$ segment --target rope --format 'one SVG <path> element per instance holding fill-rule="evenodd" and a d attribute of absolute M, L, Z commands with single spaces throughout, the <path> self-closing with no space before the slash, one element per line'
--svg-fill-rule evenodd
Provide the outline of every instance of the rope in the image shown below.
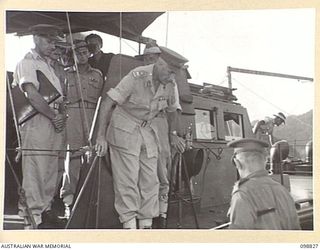
<path fill-rule="evenodd" d="M 120 18 L 119 23 L 120 21 L 119 30 L 119 51 L 120 55 L 119 66 L 120 70 L 119 71 L 119 81 L 121 80 L 122 76 L 122 55 L 121 57 L 122 51 L 122 12 L 119 12 L 119 20 Z"/>
<path fill-rule="evenodd" d="M 228 148 L 230 148 L 226 146 L 218 147 L 209 147 L 201 143 L 196 143 L 198 144 L 202 146 L 203 147 L 196 147 L 194 146 L 191 148 L 196 149 L 204 149 L 208 151 L 215 156 L 217 160 L 220 160 L 221 158 L 220 154 L 221 155 L 223 150 Z M 293 147 L 304 147 L 307 145 L 305 144 L 289 144 L 288 142 L 290 148 L 290 146 Z M 218 153 L 213 152 L 213 149 L 217 149 L 218 151 Z M 306 141 L 308 141 L 307 139 Z"/>
<path fill-rule="evenodd" d="M 75 64 L 76 71 L 78 83 L 78 91 L 79 91 L 82 104 L 82 108 L 84 116 L 85 124 L 88 132 L 90 131 L 88 119 L 86 109 L 83 107 L 85 107 L 83 95 L 82 90 L 82 86 L 80 78 L 78 66 L 76 62 L 75 48 L 72 35 L 71 26 L 69 18 L 69 14 L 70 13 L 66 12 L 66 16 L 68 25 L 69 32 L 71 45 L 72 45 L 73 56 Z M 92 143 L 90 139 L 89 143 L 90 147 L 92 147 Z"/>
<path fill-rule="evenodd" d="M 19 130 L 19 128 L 16 115 L 15 107 L 14 107 L 12 94 L 11 87 L 9 81 L 9 77 L 7 72 L 6 81 L 9 94 L 10 103 L 12 110 L 14 123 L 17 137 L 18 147 L 21 147 L 21 140 Z"/>
<path fill-rule="evenodd" d="M 168 37 L 169 23 L 169 12 L 167 12 L 166 27 L 166 43 L 165 41 L 166 47 L 168 47 Z"/>
<path fill-rule="evenodd" d="M 99 157 L 98 162 L 98 177 L 97 175 L 98 180 L 97 187 L 98 185 L 97 192 L 96 209 L 96 213 L 95 228 L 99 228 L 100 212 L 100 207 L 101 191 L 101 165 L 102 157 Z"/>
<path fill-rule="evenodd" d="M 219 84 L 216 85 L 221 86 L 227 81 L 227 74 L 225 74 L 225 75 L 222 79 Z"/>
<path fill-rule="evenodd" d="M 19 201 L 20 204 L 24 207 L 27 214 L 27 217 L 29 217 L 33 229 L 37 229 L 37 225 L 34 218 L 32 213 L 27 203 L 27 200 L 25 195 L 25 191 L 20 183 L 19 179 L 17 175 L 14 170 L 13 166 L 7 154 L 6 155 L 6 159 L 10 169 L 13 175 L 15 180 L 18 187 Z"/>
<path fill-rule="evenodd" d="M 83 184 L 75 201 L 71 213 L 70 217 L 65 227 L 65 229 L 68 229 L 70 224 L 71 223 L 74 216 L 76 210 L 77 210 L 79 202 L 80 202 L 81 198 L 89 180 L 92 173 L 94 169 L 97 164 L 96 163 L 98 159 L 98 156 L 95 156 L 92 163 L 91 164 L 90 168 L 87 174 Z"/>
<path fill-rule="evenodd" d="M 6 148 L 6 150 L 11 151 L 32 151 L 49 152 L 71 152 L 82 151 L 86 151 L 91 150 L 91 147 L 85 146 L 83 147 L 82 147 L 74 149 L 38 149 L 22 148 Z"/>
<path fill-rule="evenodd" d="M 125 40 L 123 40 L 124 43 L 135 52 L 135 53 L 140 54 L 139 51 L 132 46 Z"/>
<path fill-rule="evenodd" d="M 250 89 L 248 88 L 243 84 L 241 82 L 234 78 L 231 78 L 234 80 L 247 90 L 259 98 L 263 100 L 274 107 L 281 111 L 290 115 L 291 115 L 293 115 L 288 112 L 287 112 L 281 108 L 274 104 L 269 101 L 263 97 L 259 95 Z M 310 124 L 306 123 L 303 121 L 293 116 L 292 116 L 293 118 L 294 119 L 311 128 L 313 127 Z"/>

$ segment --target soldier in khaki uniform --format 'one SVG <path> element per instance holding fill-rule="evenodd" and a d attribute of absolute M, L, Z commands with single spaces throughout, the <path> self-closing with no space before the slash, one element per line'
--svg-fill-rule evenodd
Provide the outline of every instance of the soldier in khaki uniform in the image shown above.
<path fill-rule="evenodd" d="M 54 228 L 57 226 L 61 227 L 61 222 L 51 208 L 56 186 L 58 170 L 58 150 L 63 149 L 62 139 L 63 140 L 62 132 L 64 129 L 66 121 L 66 116 L 60 113 L 57 108 L 62 101 L 61 97 L 49 106 L 39 91 L 41 87 L 45 86 L 43 82 L 39 82 L 37 76 L 36 71 L 38 70 L 42 72 L 61 95 L 63 94 L 60 82 L 49 62 L 49 57 L 56 47 L 55 45 L 61 35 L 61 29 L 55 26 L 42 24 L 29 27 L 34 39 L 35 48 L 28 52 L 22 60 L 17 65 L 14 75 L 14 85 L 19 85 L 20 89 L 27 94 L 29 103 L 34 107 L 38 114 L 28 120 L 20 126 L 20 130 L 22 143 L 22 148 L 31 149 L 33 151 L 22 151 L 22 169 L 23 177 L 22 186 L 25 191 L 26 200 L 36 225 L 31 225 L 31 221 L 23 204 L 19 203 L 19 215 L 24 217 L 25 229 L 46 228 Z M 40 148 L 48 151 L 38 151 Z"/>
<path fill-rule="evenodd" d="M 255 125 L 253 129 L 253 133 L 255 134 L 257 139 L 262 140 L 263 140 L 269 143 L 270 146 L 272 146 L 274 142 L 273 133 L 274 126 L 279 126 L 283 123 L 285 124 L 286 117 L 285 116 L 282 112 L 278 112 L 280 113 L 274 114 L 274 118 L 270 118 L 268 117 L 263 120 L 258 121 Z"/>
<path fill-rule="evenodd" d="M 71 149 L 76 149 L 88 145 L 89 134 L 97 102 L 102 90 L 103 84 L 102 73 L 97 69 L 92 68 L 88 63 L 89 53 L 86 42 L 82 40 L 74 40 L 78 71 L 79 69 L 80 84 L 75 67 L 70 68 L 67 73 L 67 97 L 68 103 L 67 107 L 68 115 L 67 129 L 66 133 L 67 141 Z M 68 207 L 74 202 L 74 196 L 79 178 L 80 170 L 82 164 L 83 156 L 80 151 L 76 151 L 70 155 L 70 163 L 66 163 L 62 187 L 60 193 L 66 206 L 65 215 L 68 218 L 70 212 Z M 83 97 L 83 102 L 81 101 L 81 97 Z"/>
<path fill-rule="evenodd" d="M 159 135 L 159 148 L 158 167 L 159 189 L 159 217 L 154 219 L 154 223 L 156 227 L 161 228 L 166 228 L 166 222 L 168 206 L 169 181 L 169 177 L 168 173 L 171 168 L 171 147 L 169 141 L 169 130 L 166 113 L 163 112 L 162 114 L 157 116 L 154 120 L 154 124 L 157 131 Z M 154 64 L 159 59 L 161 55 L 161 50 L 156 44 L 150 43 L 147 44 L 143 54 L 143 58 L 145 65 Z M 181 107 L 179 103 L 179 97 L 178 90 L 176 82 L 174 86 L 175 105 L 179 111 L 181 111 Z"/>
<path fill-rule="evenodd" d="M 109 145 L 113 175 L 115 195 L 115 207 L 119 215 L 120 220 L 124 228 L 132 229 L 137 228 L 136 219 L 139 219 L 139 228 L 152 228 L 152 218 L 159 216 L 159 182 L 157 174 L 157 162 L 159 154 L 159 136 L 154 126 L 154 118 L 164 112 L 168 112 L 169 125 L 170 131 L 176 131 L 175 117 L 177 108 L 175 105 L 174 86 L 168 64 L 160 58 L 155 64 L 138 67 L 125 76 L 115 88 L 109 90 L 106 97 L 102 102 L 98 122 L 98 131 L 96 149 L 99 156 L 104 155 Z M 170 138 L 171 143 L 178 151 L 183 151 L 185 145 L 182 139 L 171 133 Z M 106 135 L 106 127 L 107 117 L 114 103 L 116 107 L 112 114 L 111 120 Z"/>
<path fill-rule="evenodd" d="M 229 229 L 251 229 L 255 230 L 259 229 L 266 230 L 299 230 L 300 226 L 294 202 L 288 190 L 279 183 L 273 180 L 265 169 L 265 148 L 268 147 L 268 143 L 257 139 L 246 138 L 233 141 L 228 143 L 228 146 L 234 148 L 234 155 L 232 159 L 237 168 L 240 176 L 240 180 L 236 182 L 232 194 L 231 204 L 229 212 L 231 224 Z"/>

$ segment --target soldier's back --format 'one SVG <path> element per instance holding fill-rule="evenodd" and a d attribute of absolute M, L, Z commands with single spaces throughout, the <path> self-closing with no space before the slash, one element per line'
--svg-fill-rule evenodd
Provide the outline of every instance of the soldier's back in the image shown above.
<path fill-rule="evenodd" d="M 296 230 L 300 229 L 297 213 L 295 207 L 294 202 L 288 190 L 283 186 L 279 183 L 270 178 L 270 176 L 260 176 L 262 177 L 252 178 L 239 187 L 239 191 L 245 194 L 248 198 L 250 205 L 253 210 L 255 218 L 254 229 L 283 230 Z"/>

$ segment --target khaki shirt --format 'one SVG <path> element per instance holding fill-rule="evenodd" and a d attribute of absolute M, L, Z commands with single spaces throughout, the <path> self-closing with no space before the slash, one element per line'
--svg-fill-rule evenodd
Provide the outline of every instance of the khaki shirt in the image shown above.
<path fill-rule="evenodd" d="M 75 67 L 70 68 L 67 74 L 67 98 L 71 105 L 72 104 L 81 101 L 81 92 L 83 96 L 83 100 L 91 103 L 97 103 L 98 98 L 101 94 L 101 92 L 103 85 L 102 73 L 98 69 L 92 68 L 89 64 L 86 70 L 82 72 L 79 72 L 80 84 L 78 82 L 78 78 Z M 80 88 L 82 89 L 80 93 Z"/>
<path fill-rule="evenodd" d="M 294 202 L 289 192 L 279 183 L 271 179 L 266 170 L 261 170 L 251 174 L 245 178 L 241 179 L 235 184 L 232 195 L 231 204 L 228 214 L 230 215 L 231 226 L 228 228 L 233 229 L 249 229 L 280 230 L 299 230 L 300 226 Z"/>
<path fill-rule="evenodd" d="M 40 87 L 40 84 L 37 78 L 36 70 L 40 70 L 44 74 L 62 96 L 63 93 L 59 79 L 56 75 L 54 68 L 50 64 L 49 60 L 47 60 L 39 55 L 33 48 L 30 53 L 29 51 L 22 60 L 17 64 L 16 69 L 14 75 L 14 79 L 13 86 L 19 85 L 22 90 L 22 84 L 28 83 L 32 83 L 38 91 Z"/>
<path fill-rule="evenodd" d="M 66 71 L 67 69 L 61 64 L 57 61 L 52 61 L 51 64 L 57 77 L 59 78 L 62 91 L 65 96 L 66 92 L 66 88 L 65 83 L 67 71 Z"/>
<path fill-rule="evenodd" d="M 153 119 L 161 112 L 165 111 L 172 112 L 177 110 L 177 107 L 174 95 L 174 83 L 169 83 L 166 85 L 160 85 L 157 91 L 155 90 L 152 78 L 154 64 L 138 67 L 127 74 L 116 87 L 109 90 L 107 95 L 118 104 L 113 112 L 107 134 L 107 139 L 110 144 L 125 152 L 136 155 L 140 154 L 140 145 L 144 145 L 146 149 L 148 157 L 153 157 L 158 155 L 158 143 L 159 142 L 157 128 L 153 124 Z"/>
<path fill-rule="evenodd" d="M 39 91 L 41 83 L 38 80 L 36 71 L 38 70 L 42 72 L 56 89 L 60 93 L 61 97 L 60 97 L 49 105 L 52 108 L 54 108 L 54 103 L 59 103 L 63 101 L 63 90 L 61 86 L 61 83 L 55 72 L 54 68 L 50 65 L 50 60 L 42 57 L 36 52 L 33 48 L 31 51 L 27 53 L 23 59 L 17 64 L 16 69 L 14 73 L 14 80 L 12 84 L 14 86 L 19 86 L 23 92 L 23 85 L 27 83 L 32 83 L 37 90 Z M 51 124 L 50 120 L 39 113 L 20 126 L 26 129 L 36 128 L 39 126 L 46 126 L 43 124 Z M 53 110 L 57 115 L 58 110 Z M 39 144 L 37 148 L 41 148 Z"/>
<path fill-rule="evenodd" d="M 257 134 L 256 132 L 257 138 L 257 139 L 261 139 L 260 137 L 264 135 L 269 135 L 273 133 L 274 123 L 272 118 L 271 118 L 268 117 L 263 120 L 259 122 L 261 123 L 260 125 L 257 129 Z"/>

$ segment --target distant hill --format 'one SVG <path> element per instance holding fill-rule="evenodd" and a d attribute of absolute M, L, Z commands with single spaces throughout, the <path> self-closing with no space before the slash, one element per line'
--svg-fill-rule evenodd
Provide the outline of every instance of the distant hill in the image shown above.
<path fill-rule="evenodd" d="M 274 127 L 274 136 L 277 141 L 282 139 L 287 140 L 290 145 L 290 156 L 305 159 L 305 146 L 308 141 L 312 140 L 313 132 L 313 110 L 311 110 L 306 113 L 299 115 L 292 115 L 287 117 L 285 126 L 283 124 L 279 127 Z M 252 124 L 253 125 L 258 121 L 253 121 Z"/>

